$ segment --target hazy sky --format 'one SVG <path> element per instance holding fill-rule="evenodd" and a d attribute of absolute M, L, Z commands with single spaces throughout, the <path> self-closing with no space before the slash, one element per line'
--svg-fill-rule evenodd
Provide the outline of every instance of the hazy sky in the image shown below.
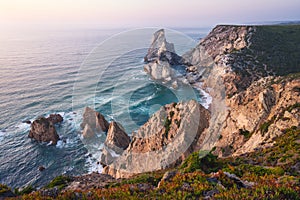
<path fill-rule="evenodd" d="M 168 27 L 187 27 L 212 26 L 219 23 L 240 23 L 266 21 L 300 20 L 300 0 L 104 0 L 6 0 L 0 0 L 0 24 L 8 26 L 20 26 L 39 25 L 43 24 L 49 26 L 80 26 L 119 27 L 167 26 Z"/>

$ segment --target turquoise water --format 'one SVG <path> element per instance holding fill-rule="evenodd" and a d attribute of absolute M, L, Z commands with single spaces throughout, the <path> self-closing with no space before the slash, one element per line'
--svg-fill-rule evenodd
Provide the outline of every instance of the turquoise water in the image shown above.
<path fill-rule="evenodd" d="M 30 184 L 36 186 L 44 185 L 56 176 L 63 173 L 75 175 L 86 173 L 96 170 L 101 170 L 101 166 L 95 166 L 103 136 L 99 136 L 98 146 L 92 146 L 81 141 L 79 124 L 84 106 L 90 106 L 103 113 L 108 120 L 113 119 L 122 123 L 129 135 L 147 120 L 162 105 L 192 97 L 200 100 L 199 93 L 184 86 L 175 91 L 171 86 L 152 81 L 143 70 L 143 58 L 151 41 L 151 35 L 155 29 L 129 31 L 114 37 L 112 35 L 120 32 L 120 30 L 83 30 L 7 32 L 2 30 L 0 40 L 0 159 L 0 182 L 13 187 L 21 187 Z M 62 140 L 55 146 L 50 146 L 33 141 L 28 138 L 30 126 L 21 122 L 25 120 L 33 120 L 38 116 L 51 114 L 49 113 L 59 113 L 63 115 L 65 121 L 56 129 Z M 190 38 L 197 39 L 207 33 L 209 29 L 182 29 L 188 36 L 178 36 L 178 32 L 167 31 L 167 39 L 175 43 L 176 51 L 181 54 L 197 43 Z M 42 165 L 46 167 L 46 171 L 40 172 L 37 168 Z"/>

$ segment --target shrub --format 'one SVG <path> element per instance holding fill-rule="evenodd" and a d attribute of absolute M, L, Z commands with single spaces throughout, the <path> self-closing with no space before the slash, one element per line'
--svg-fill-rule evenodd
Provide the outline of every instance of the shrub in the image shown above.
<path fill-rule="evenodd" d="M 165 133 L 164 133 L 166 137 L 168 137 L 168 133 L 170 129 L 171 121 L 168 117 L 165 119 L 164 125 L 165 129 Z"/>
<path fill-rule="evenodd" d="M 46 187 L 47 188 L 51 188 L 58 187 L 58 189 L 62 189 L 67 186 L 68 183 L 71 182 L 71 178 L 67 176 L 61 175 L 59 176 L 58 176 L 51 181 Z"/>
<path fill-rule="evenodd" d="M 18 188 L 15 188 L 14 193 L 18 195 L 30 194 L 32 192 L 36 190 L 35 188 L 30 185 L 28 186 L 27 186 L 20 191 L 19 190 Z"/>
<path fill-rule="evenodd" d="M 264 135 L 264 134 L 268 132 L 268 130 L 269 126 L 273 123 L 270 121 L 266 121 L 268 122 L 264 122 L 260 127 L 260 130 L 263 137 Z"/>
<path fill-rule="evenodd" d="M 242 129 L 239 129 L 239 133 L 245 137 L 245 139 L 249 139 L 250 138 L 252 134 L 251 135 L 250 131 Z"/>
<path fill-rule="evenodd" d="M 10 188 L 8 186 L 1 184 L 0 185 L 0 194 L 6 193 L 6 192 L 10 191 Z"/>
<path fill-rule="evenodd" d="M 183 170 L 183 172 L 193 172 L 197 170 L 201 170 L 207 173 L 213 172 L 214 171 L 218 171 L 221 167 L 222 166 L 220 162 L 217 160 L 217 156 L 214 155 L 210 152 L 205 151 L 201 151 L 199 152 L 195 152 L 190 155 L 183 163 L 180 167 L 181 170 Z"/>
<path fill-rule="evenodd" d="M 296 103 L 293 105 L 289 106 L 286 110 L 289 112 L 290 112 L 294 109 L 296 108 L 300 108 L 300 103 L 296 102 L 298 103 Z"/>

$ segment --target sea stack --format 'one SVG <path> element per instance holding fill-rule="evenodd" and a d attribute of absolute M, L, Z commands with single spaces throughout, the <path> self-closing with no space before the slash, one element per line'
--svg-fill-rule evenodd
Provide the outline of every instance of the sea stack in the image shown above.
<path fill-rule="evenodd" d="M 166 81 L 170 81 L 174 75 L 173 69 L 171 67 L 174 65 L 181 65 L 182 63 L 182 58 L 176 54 L 175 50 L 174 45 L 173 43 L 168 43 L 166 40 L 164 28 L 154 33 L 152 40 L 152 42 L 148 50 L 147 54 L 144 58 L 145 63 L 144 70 L 150 75 L 152 79 L 157 80 Z"/>
<path fill-rule="evenodd" d="M 93 137 L 96 133 L 103 132 L 107 132 L 109 127 L 109 123 L 106 120 L 104 116 L 100 113 L 96 111 L 89 107 L 86 107 L 84 111 L 83 117 L 83 121 L 80 126 L 83 130 L 83 135 L 85 138 L 89 138 Z"/>

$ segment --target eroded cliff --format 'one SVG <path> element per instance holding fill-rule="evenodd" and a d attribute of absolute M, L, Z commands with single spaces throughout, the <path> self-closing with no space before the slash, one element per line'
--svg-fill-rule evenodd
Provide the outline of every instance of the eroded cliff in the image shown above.
<path fill-rule="evenodd" d="M 210 109 L 216 109 L 220 102 L 225 102 L 227 109 L 222 113 L 223 117 L 215 121 L 215 123 L 221 123 L 223 127 L 220 133 L 220 137 L 217 143 L 213 145 L 207 145 L 206 148 L 210 148 L 215 145 L 217 148 L 215 152 L 220 156 L 239 155 L 253 150 L 262 147 L 271 145 L 275 137 L 284 134 L 285 130 L 293 126 L 299 127 L 299 108 L 300 96 L 299 94 L 300 82 L 299 74 L 294 74 L 300 71 L 300 36 L 300 26 L 232 26 L 220 25 L 215 28 L 193 49 L 184 56 L 186 60 L 197 67 L 198 71 L 202 73 L 203 86 L 213 97 L 213 102 Z M 214 113 L 221 115 L 218 111 Z"/>

